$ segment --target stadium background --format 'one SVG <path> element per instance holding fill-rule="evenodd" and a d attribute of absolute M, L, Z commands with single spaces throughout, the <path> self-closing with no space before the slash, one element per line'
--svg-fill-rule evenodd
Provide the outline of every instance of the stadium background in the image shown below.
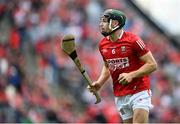
<path fill-rule="evenodd" d="M 73 63 L 60 49 L 60 43 L 64 34 L 73 33 L 76 37 L 77 49 L 80 59 L 93 80 L 98 78 L 102 65 L 102 59 L 97 49 L 99 39 L 102 37 L 98 27 L 100 14 L 107 8 L 114 8 L 119 9 L 125 12 L 128 19 L 124 29 L 132 32 L 142 37 L 153 53 L 158 63 L 159 69 L 150 76 L 153 95 L 152 100 L 155 108 L 150 112 L 150 122 L 180 122 L 180 52 L 179 54 L 180 43 L 178 40 L 179 34 L 178 29 L 179 25 L 172 26 L 177 18 L 176 8 L 172 6 L 174 14 L 171 14 L 171 20 L 164 26 L 158 18 L 152 16 L 159 9 L 152 9 L 155 10 L 151 12 L 145 9 L 148 7 L 154 8 L 148 2 L 143 10 L 135 1 L 119 0 L 0 0 L 0 122 L 64 122 L 64 123 L 77 122 L 85 123 L 94 122 L 109 123 L 122 121 L 119 116 L 115 108 L 114 103 L 112 89 L 111 80 L 108 81 L 101 91 L 101 95 L 103 100 L 100 104 L 94 106 L 94 96 L 87 91 L 86 86 L 82 77 Z M 138 0 L 142 5 L 142 0 Z M 167 30 L 169 26 L 172 30 Z M 161 7 L 161 4 L 155 8 Z M 142 13 L 144 11 L 147 13 Z"/>

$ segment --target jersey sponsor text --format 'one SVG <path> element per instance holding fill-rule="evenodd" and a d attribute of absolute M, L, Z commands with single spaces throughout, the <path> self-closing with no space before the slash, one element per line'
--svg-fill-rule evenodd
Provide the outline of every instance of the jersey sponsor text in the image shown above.
<path fill-rule="evenodd" d="M 117 69 L 122 69 L 128 67 L 129 67 L 129 61 L 128 57 L 123 57 L 125 58 L 117 58 L 111 59 L 107 59 L 107 61 L 109 68 L 111 71 L 115 71 Z"/>

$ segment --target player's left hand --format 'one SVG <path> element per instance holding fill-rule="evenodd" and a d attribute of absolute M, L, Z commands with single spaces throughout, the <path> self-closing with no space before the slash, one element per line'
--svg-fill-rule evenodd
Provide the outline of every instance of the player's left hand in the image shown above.
<path fill-rule="evenodd" d="M 133 80 L 133 78 L 131 74 L 132 73 L 122 73 L 121 75 L 120 73 L 118 80 L 120 81 L 118 82 L 124 85 L 128 84 L 129 83 Z"/>

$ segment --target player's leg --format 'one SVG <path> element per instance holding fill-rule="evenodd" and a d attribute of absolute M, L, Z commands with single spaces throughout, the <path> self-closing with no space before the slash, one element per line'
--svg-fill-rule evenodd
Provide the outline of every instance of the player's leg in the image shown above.
<path fill-rule="evenodd" d="M 149 113 L 147 110 L 139 108 L 136 108 L 133 113 L 133 123 L 148 123 Z"/>
<path fill-rule="evenodd" d="M 123 123 L 132 123 L 133 121 L 132 117 L 133 119 L 133 111 L 131 107 L 129 105 L 129 99 L 131 95 L 127 95 L 129 96 L 115 97 L 115 102 L 117 110 L 118 110 L 121 117 L 123 121 Z"/>
<path fill-rule="evenodd" d="M 148 122 L 149 114 L 149 110 L 154 106 L 151 103 L 151 92 L 148 90 L 144 90 L 146 91 L 143 91 L 133 95 L 131 98 L 132 100 L 133 116 L 133 123 L 146 123 Z"/>
<path fill-rule="evenodd" d="M 123 121 L 123 123 L 132 123 L 133 121 L 133 113 L 132 109 L 128 108 L 122 108 L 119 112 L 121 117 Z M 122 112 L 122 110 L 123 110 L 123 111 Z"/>
<path fill-rule="evenodd" d="M 123 122 L 124 124 L 128 123 L 132 123 L 133 121 L 133 119 L 131 118 L 129 119 L 123 120 Z"/>

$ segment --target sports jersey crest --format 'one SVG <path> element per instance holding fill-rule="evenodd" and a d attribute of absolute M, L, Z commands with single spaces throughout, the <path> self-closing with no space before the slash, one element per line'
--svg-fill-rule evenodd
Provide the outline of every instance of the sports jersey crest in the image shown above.
<path fill-rule="evenodd" d="M 121 46 L 121 52 L 125 52 L 126 51 L 126 47 L 125 46 Z"/>

